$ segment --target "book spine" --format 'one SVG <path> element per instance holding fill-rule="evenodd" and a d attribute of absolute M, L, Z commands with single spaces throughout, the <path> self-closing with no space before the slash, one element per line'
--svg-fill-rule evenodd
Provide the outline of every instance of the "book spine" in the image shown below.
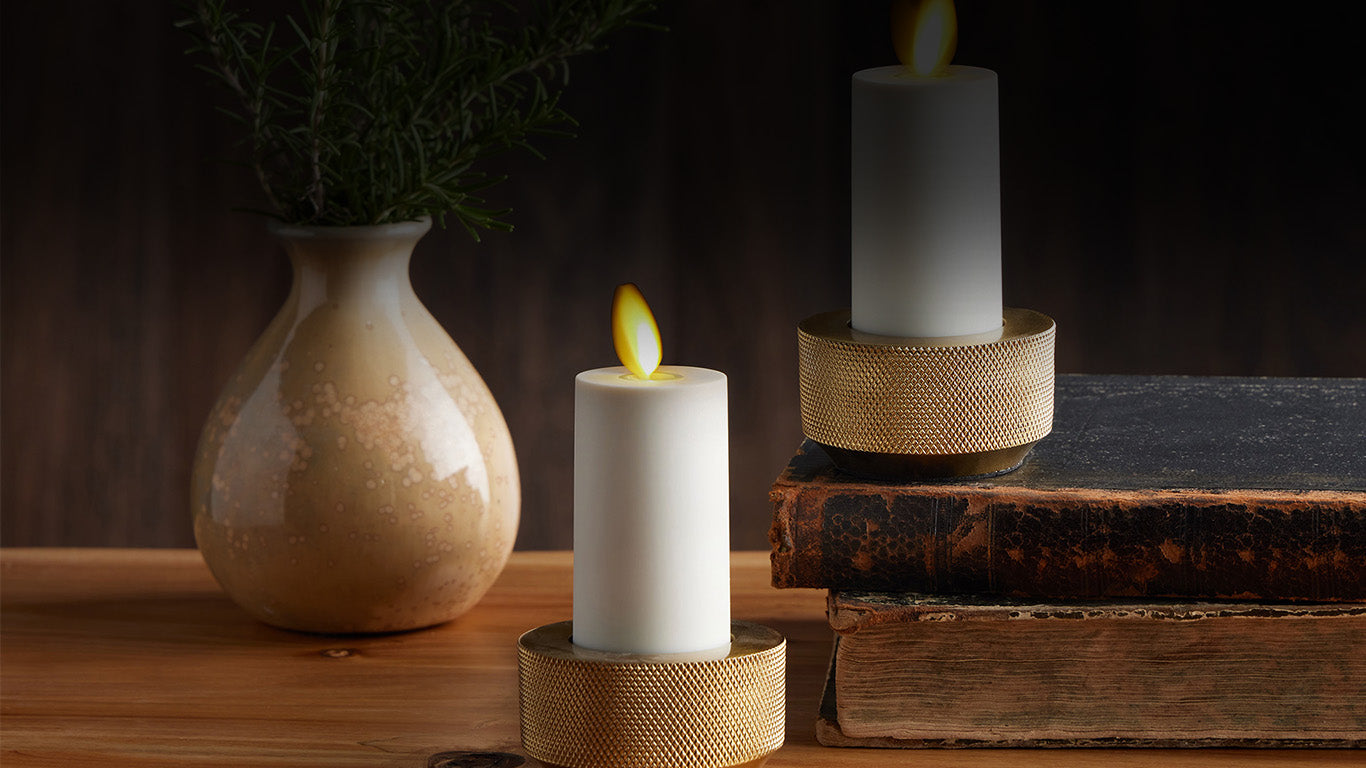
<path fill-rule="evenodd" d="M 1186 603 L 1106 601 L 1079 606 L 940 597 L 916 599 L 901 593 L 830 594 L 831 624 L 839 633 L 821 717 L 829 722 L 821 743 L 872 746 L 1360 746 L 1366 742 L 1366 657 L 1350 651 L 1366 640 L 1366 605 Z"/>
<path fill-rule="evenodd" d="M 1128 492 L 1077 490 L 1043 492 L 957 486 L 923 486 L 908 494 L 905 488 L 845 483 L 830 489 L 781 482 L 773 488 L 772 569 L 774 586 L 948 594 L 981 594 L 1053 599 L 1136 597 L 1312 601 L 1366 601 L 1366 494 L 1335 492 Z"/>

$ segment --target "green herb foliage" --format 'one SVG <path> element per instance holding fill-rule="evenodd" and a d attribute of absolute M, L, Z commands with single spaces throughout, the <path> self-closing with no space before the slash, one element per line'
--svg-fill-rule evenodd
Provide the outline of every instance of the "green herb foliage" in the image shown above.
<path fill-rule="evenodd" d="M 189 52 L 208 58 L 200 67 L 232 92 L 234 107 L 222 110 L 246 129 L 247 161 L 263 189 L 268 209 L 261 212 L 286 222 L 311 225 L 365 225 L 454 215 L 477 240 L 479 228 L 510 229 L 503 212 L 482 208 L 478 192 L 503 179 L 477 167 L 489 155 L 517 146 L 540 155 L 527 141 L 534 134 L 562 133 L 574 120 L 557 105 L 568 78 L 568 58 L 595 49 L 606 35 L 633 24 L 654 5 L 647 0 L 549 0 L 524 16 L 511 7 L 468 0 L 304 0 L 298 14 L 285 16 L 282 24 L 252 20 L 223 0 L 199 0 L 190 17 L 177 23 L 195 39 Z"/>

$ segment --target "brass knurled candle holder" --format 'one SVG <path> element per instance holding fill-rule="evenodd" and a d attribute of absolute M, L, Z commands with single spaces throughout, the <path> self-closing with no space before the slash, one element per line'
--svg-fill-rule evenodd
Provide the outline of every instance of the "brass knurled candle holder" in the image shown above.
<path fill-rule="evenodd" d="M 859 332 L 851 327 L 849 309 L 814 315 L 798 325 L 801 417 L 805 436 L 824 447 L 837 466 L 853 474 L 889 479 L 918 479 L 994 475 L 1018 468 L 1034 444 L 1051 432 L 1053 412 L 1055 325 L 1051 318 L 1032 310 L 1006 308 L 1002 329 L 987 334 L 936 338 L 891 337 Z"/>
<path fill-rule="evenodd" d="M 734 768 L 760 765 L 783 744 L 785 723 L 785 641 L 779 633 L 762 625 L 733 621 L 730 652 L 659 655 L 608 653 L 579 648 L 571 643 L 572 621 L 541 626 L 523 635 L 518 642 L 521 739 L 528 755 L 551 768 Z"/>

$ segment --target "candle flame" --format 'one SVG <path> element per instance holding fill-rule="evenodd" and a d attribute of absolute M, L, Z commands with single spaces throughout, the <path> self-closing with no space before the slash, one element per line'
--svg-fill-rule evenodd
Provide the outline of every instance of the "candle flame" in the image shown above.
<path fill-rule="evenodd" d="M 943 76 L 955 52 L 957 39 L 957 21 L 953 0 L 895 0 L 892 7 L 892 30 L 893 44 L 899 60 L 917 76 Z"/>
<path fill-rule="evenodd" d="M 648 304 L 637 286 L 632 283 L 618 285 L 614 295 L 612 313 L 613 340 L 616 352 L 623 365 L 639 378 L 649 379 L 659 365 L 662 357 L 662 346 L 656 322 Z"/>

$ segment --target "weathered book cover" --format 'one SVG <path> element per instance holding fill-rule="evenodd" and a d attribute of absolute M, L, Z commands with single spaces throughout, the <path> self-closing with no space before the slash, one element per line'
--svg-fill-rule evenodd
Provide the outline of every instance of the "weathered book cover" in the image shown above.
<path fill-rule="evenodd" d="M 1366 379 L 1269 379 L 1107 376 L 1059 376 L 1054 432 L 1037 445 L 1021 469 L 1007 475 L 970 482 L 899 484 L 852 477 L 839 472 L 816 444 L 806 442 L 773 486 L 772 573 L 774 586 L 1000 595 L 1056 599 L 1115 597 L 1328 601 L 1366 601 Z"/>
<path fill-rule="evenodd" d="M 1053 604 L 890 594 L 830 593 L 829 619 L 838 636 L 816 736 L 826 746 L 926 747 L 1095 746 L 1191 747 L 1238 746 L 1285 747 L 1362 747 L 1366 739 L 1366 604 L 1291 604 L 1108 602 Z"/>

